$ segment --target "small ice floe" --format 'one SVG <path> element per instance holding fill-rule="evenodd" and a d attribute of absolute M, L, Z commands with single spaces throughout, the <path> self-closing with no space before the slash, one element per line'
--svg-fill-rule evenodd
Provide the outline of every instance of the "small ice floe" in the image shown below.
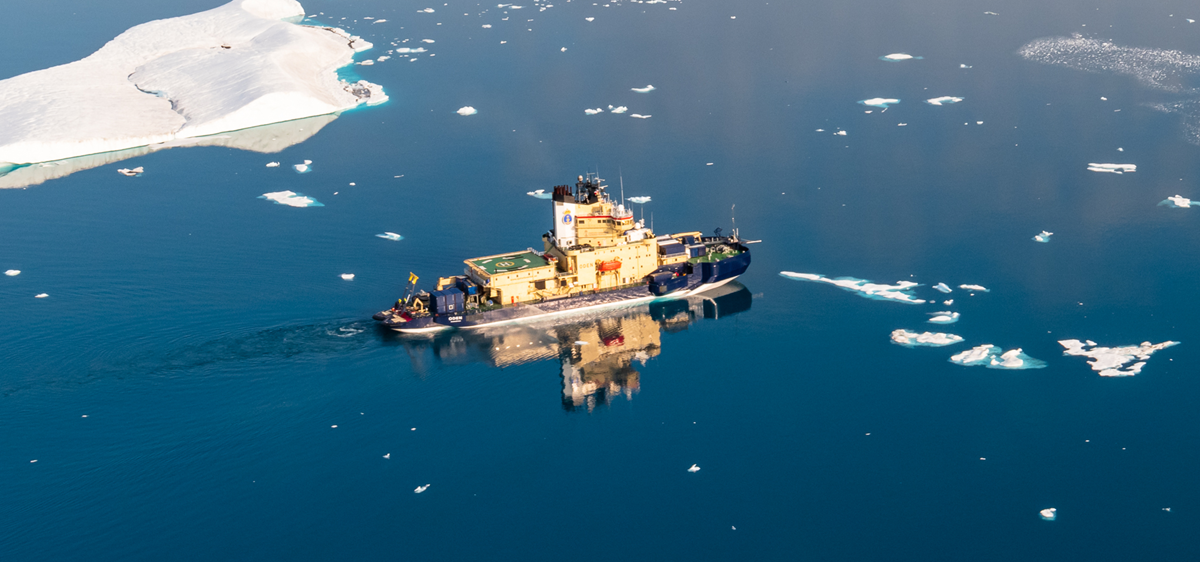
<path fill-rule="evenodd" d="M 424 8 L 426 9 L 416 11 L 419 13 L 433 13 L 436 11 L 432 8 Z"/>
<path fill-rule="evenodd" d="M 141 175 L 144 171 L 143 167 L 140 166 L 135 168 L 131 169 L 122 168 L 117 170 L 118 173 L 129 177 L 133 177 Z"/>
<path fill-rule="evenodd" d="M 435 43 L 435 40 L 429 39 L 422 39 L 421 42 L 429 44 Z"/>
<path fill-rule="evenodd" d="M 392 57 L 387 55 L 385 55 L 378 57 L 375 62 L 383 62 L 390 59 Z"/>
<path fill-rule="evenodd" d="M 655 87 L 651 85 L 646 86 L 641 88 L 631 88 L 632 91 L 640 93 L 647 93 L 651 91 L 655 90 Z"/>
<path fill-rule="evenodd" d="M 49 295 L 46 293 L 40 293 L 34 296 L 36 297 L 33 298 L 47 298 Z"/>
<path fill-rule="evenodd" d="M 378 19 L 373 22 L 373 24 L 383 23 L 389 21 L 386 19 Z"/>
<path fill-rule="evenodd" d="M 1130 164 L 1096 163 L 1089 163 L 1087 168 L 1089 171 L 1107 173 L 1114 173 L 1119 174 L 1136 172 L 1136 165 Z"/>
<path fill-rule="evenodd" d="M 4 271 L 4 274 L 11 277 L 19 275 L 22 272 L 19 270 L 12 269 Z"/>
<path fill-rule="evenodd" d="M 1159 203 L 1159 206 L 1166 206 L 1174 208 L 1190 208 L 1192 201 L 1177 194 L 1177 195 L 1170 197 Z"/>
<path fill-rule="evenodd" d="M 355 277 L 355 274 L 349 273 L 344 273 L 340 275 L 341 279 L 348 281 L 352 281 Z"/>
<path fill-rule="evenodd" d="M 568 50 L 567 47 L 562 47 L 560 50 L 560 52 L 566 52 Z"/>
<path fill-rule="evenodd" d="M 991 11 L 985 11 L 984 13 L 985 15 L 998 16 L 999 14 L 995 12 Z"/>
<path fill-rule="evenodd" d="M 1056 508 L 1048 508 L 1039 511 L 1039 514 L 1043 520 L 1052 521 L 1056 520 Z"/>
<path fill-rule="evenodd" d="M 896 62 L 908 60 L 920 60 L 924 57 L 915 57 L 911 55 L 904 53 L 894 53 L 879 57 L 880 60 L 891 62 Z"/>
<path fill-rule="evenodd" d="M 900 103 L 901 99 L 887 98 L 870 98 L 872 99 L 861 100 L 856 103 L 868 106 L 875 107 L 887 108 L 891 105 Z"/>
<path fill-rule="evenodd" d="M 980 285 L 970 284 L 963 284 L 958 287 L 964 290 L 980 292 L 990 292 L 990 290 Z"/>
<path fill-rule="evenodd" d="M 833 135 L 840 136 L 847 136 L 847 131 L 843 130 L 839 130 L 835 132 L 834 131 Z"/>
<path fill-rule="evenodd" d="M 1091 340 L 1082 341 L 1071 339 L 1057 342 L 1065 348 L 1064 355 L 1089 357 L 1093 360 L 1088 362 L 1092 369 L 1102 376 L 1111 377 L 1133 376 L 1139 374 L 1151 355 L 1160 350 L 1177 345 L 1181 342 L 1169 341 L 1157 344 L 1152 344 L 1148 341 L 1136 346 L 1108 347 L 1100 347 Z M 1129 362 L 1133 364 L 1123 369 Z"/>
<path fill-rule="evenodd" d="M 527 195 L 537 198 L 542 199 L 550 199 L 554 196 L 552 194 L 547 192 L 543 189 L 539 189 L 535 191 L 527 192 Z"/>
<path fill-rule="evenodd" d="M 630 113 L 630 117 L 640 119 L 648 119 L 652 117 L 652 115 L 631 114 Z"/>
<path fill-rule="evenodd" d="M 491 24 L 483 24 L 481 27 L 485 29 L 489 29 L 493 27 L 492 26 Z"/>
<path fill-rule="evenodd" d="M 618 114 L 622 114 L 628 112 L 628 108 L 625 106 L 621 106 L 615 107 L 609 104 L 608 108 L 611 113 Z"/>
<path fill-rule="evenodd" d="M 900 127 L 907 126 L 907 123 L 898 123 L 897 126 L 902 126 Z"/>
<path fill-rule="evenodd" d="M 1045 362 L 1035 359 L 1024 354 L 1020 348 L 1013 349 L 1005 352 L 1000 348 L 991 344 L 984 344 L 950 357 L 949 362 L 965 366 L 985 366 L 986 368 L 1016 370 L 1045 368 Z"/>
<path fill-rule="evenodd" d="M 268 193 L 258 197 L 260 199 L 265 199 L 273 201 L 277 204 L 295 207 L 318 207 L 325 206 L 313 198 L 288 190 L 283 191 Z"/>
<path fill-rule="evenodd" d="M 933 288 L 938 291 L 944 293 L 949 293 L 953 290 L 949 286 L 944 283 L 937 283 Z"/>
<path fill-rule="evenodd" d="M 360 61 L 355 64 L 366 66 L 370 66 L 375 64 L 375 61 L 371 59 L 367 59 L 367 60 Z"/>
<path fill-rule="evenodd" d="M 1033 239 L 1034 241 L 1042 243 L 1048 243 L 1053 233 L 1047 231 L 1043 231 L 1039 234 L 1034 236 Z"/>
<path fill-rule="evenodd" d="M 383 455 L 383 458 L 386 459 L 390 459 L 390 453 Z"/>
<path fill-rule="evenodd" d="M 694 464 L 689 468 L 686 470 L 690 473 L 694 473 L 699 471 L 700 469 L 701 468 Z"/>
<path fill-rule="evenodd" d="M 1186 18 L 1186 21 L 1189 23 L 1195 23 L 1196 20 L 1194 19 Z M 1169 507 L 1168 510 L 1169 512 Z"/>
<path fill-rule="evenodd" d="M 865 280 L 848 277 L 828 278 L 821 275 L 783 271 L 779 275 L 791 279 L 825 283 L 830 284 L 868 299 L 877 300 L 885 300 L 910 304 L 924 304 L 926 300 L 915 298 L 910 289 L 919 285 L 915 282 L 899 281 L 894 285 L 878 284 Z"/>
<path fill-rule="evenodd" d="M 946 96 L 940 96 L 942 97 L 932 98 L 924 101 L 928 104 L 938 106 L 947 105 L 956 103 L 960 102 L 965 99 L 960 97 Z"/>
<path fill-rule="evenodd" d="M 468 116 L 477 114 L 477 110 L 471 106 L 465 106 L 460 108 L 455 112 L 461 116 Z"/>
<path fill-rule="evenodd" d="M 647 203 L 651 201 L 651 196 L 635 196 L 627 198 L 628 202 L 639 204 L 643 204 Z"/>
<path fill-rule="evenodd" d="M 960 317 L 960 313 L 949 311 L 938 311 L 940 312 L 927 313 L 932 317 L 927 320 L 928 323 L 943 324 L 949 324 L 956 323 Z"/>
<path fill-rule="evenodd" d="M 893 343 L 907 347 L 927 346 L 930 347 L 940 347 L 955 344 L 963 341 L 962 337 L 954 334 L 925 332 L 921 333 L 911 332 L 901 329 L 896 329 L 891 334 L 891 339 Z"/>
<path fill-rule="evenodd" d="M 428 489 L 430 485 L 431 484 L 425 484 L 427 485 L 419 486 L 413 490 L 415 491 L 414 492 L 418 494 L 422 493 Z"/>
<path fill-rule="evenodd" d="M 311 171 L 312 160 L 304 160 L 304 163 L 294 165 L 293 167 L 297 173 L 307 173 Z"/>
<path fill-rule="evenodd" d="M 278 167 L 280 166 L 280 162 L 268 162 L 265 167 L 271 168 Z"/>
<path fill-rule="evenodd" d="M 960 68 L 964 69 L 968 69 L 973 68 L 973 66 L 964 64 L 960 64 Z"/>
<path fill-rule="evenodd" d="M 590 22 L 592 22 L 596 19 L 593 17 L 585 17 L 585 21 Z"/>
<path fill-rule="evenodd" d="M 589 109 L 585 109 L 585 114 L 590 115 L 595 115 L 603 112 L 605 111 L 601 108 L 593 108 L 595 109 L 587 108 Z"/>

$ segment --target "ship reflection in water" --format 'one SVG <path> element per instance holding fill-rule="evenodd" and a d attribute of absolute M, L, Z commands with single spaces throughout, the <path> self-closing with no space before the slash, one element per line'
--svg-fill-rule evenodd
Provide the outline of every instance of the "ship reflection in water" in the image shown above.
<path fill-rule="evenodd" d="M 426 372 L 431 359 L 443 364 L 482 362 L 501 368 L 542 361 L 557 361 L 561 364 L 562 404 L 565 410 L 591 410 L 598 404 L 606 404 L 619 394 L 629 399 L 640 390 L 640 375 L 634 363 L 644 364 L 661 352 L 661 332 L 680 332 L 699 319 L 721 319 L 751 308 L 752 294 L 737 281 L 699 295 L 609 311 L 602 314 L 583 314 L 554 322 L 550 321 L 449 332 L 426 338 L 403 337 L 402 341 L 418 373 Z"/>

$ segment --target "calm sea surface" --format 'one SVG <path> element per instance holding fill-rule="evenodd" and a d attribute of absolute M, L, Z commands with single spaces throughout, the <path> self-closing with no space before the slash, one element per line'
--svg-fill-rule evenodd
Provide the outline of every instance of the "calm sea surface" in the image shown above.
<path fill-rule="evenodd" d="M 1188 143 L 1179 117 L 1146 106 L 1190 98 L 1147 88 L 1129 77 L 1030 63 L 1015 53 L 1032 39 L 1080 33 L 1125 45 L 1200 53 L 1200 7 L 1193 2 L 706 2 L 529 4 L 518 10 L 479 2 L 305 1 L 306 13 L 375 42 L 359 61 L 402 47 L 428 49 L 347 71 L 385 87 L 391 102 L 345 113 L 307 140 L 273 155 L 213 146 L 163 150 L 22 189 L 0 190 L 0 270 L 20 269 L 0 289 L 0 560 L 613 560 L 1193 560 L 1197 558 L 1200 365 L 1200 210 L 1157 206 L 1171 194 L 1200 199 L 1200 147 Z M 549 202 L 524 195 L 596 170 L 628 196 L 652 196 L 644 211 L 659 232 L 731 228 L 731 206 L 744 236 L 761 240 L 749 272 L 720 295 L 516 328 L 415 340 L 377 329 L 369 316 L 397 299 L 410 270 L 426 281 L 461 270 L 463 258 L 537 246 L 550 221 Z M 21 3 L 7 7 L 0 78 L 81 59 L 133 24 L 214 8 L 220 1 Z M 945 307 L 884 302 L 778 276 L 780 270 L 918 284 L 920 298 L 954 301 L 958 324 L 926 325 L 927 314 Z M 1152 357 L 1138 377 L 1100 378 L 1081 357 L 1064 357 L 1058 340 L 1072 337 L 1109 346 L 1181 341 Z M 954 365 L 948 356 L 984 343 L 1022 350 L 1048 367 L 1011 371 Z M 906 349 L 888 341 L 897 328 L 952 332 L 967 340 L 952 347 Z M 281 189 L 316 197 L 325 207 L 291 208 L 256 198 Z M 1088 162 L 1136 163 L 1136 174 L 1086 172 Z M 934 293 L 937 282 L 984 284 L 990 293 Z M 901 99 L 885 112 L 854 102 L 876 97 Z M 940 95 L 965 99 L 939 108 L 922 101 Z M 895 63 L 878 59 L 896 51 L 924 58 Z M 142 177 L 121 177 L 115 168 L 144 166 Z M 1043 229 L 1055 233 L 1048 245 L 1030 240 Z M 373 236 L 386 230 L 404 235 L 398 243 Z M 307 158 L 310 174 L 290 169 Z"/>

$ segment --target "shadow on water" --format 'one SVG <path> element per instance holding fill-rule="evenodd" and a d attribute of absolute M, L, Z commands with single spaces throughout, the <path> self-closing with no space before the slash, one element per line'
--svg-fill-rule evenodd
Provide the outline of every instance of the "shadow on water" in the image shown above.
<path fill-rule="evenodd" d="M 700 295 L 610 311 L 603 315 L 582 315 L 563 322 L 546 321 L 471 330 L 456 330 L 425 337 L 397 336 L 392 340 L 406 349 L 416 374 L 422 375 L 430 371 L 435 364 L 483 363 L 500 368 L 552 360 L 559 364 L 562 387 L 562 407 L 569 411 L 592 411 L 597 404 L 608 404 L 615 396 L 624 395 L 628 400 L 640 389 L 640 374 L 634 366 L 635 362 L 643 365 L 661 352 L 661 334 L 684 331 L 693 323 L 702 319 L 719 319 L 751 309 L 752 295 L 742 284 L 735 282 Z"/>

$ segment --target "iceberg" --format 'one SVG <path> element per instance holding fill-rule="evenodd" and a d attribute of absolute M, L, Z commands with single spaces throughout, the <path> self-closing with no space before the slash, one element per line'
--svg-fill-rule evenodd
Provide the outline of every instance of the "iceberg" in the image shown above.
<path fill-rule="evenodd" d="M 873 98 L 859 101 L 857 103 L 868 106 L 886 108 L 893 104 L 898 104 L 902 100 L 890 98 Z"/>
<path fill-rule="evenodd" d="M 904 53 L 894 53 L 879 57 L 879 59 L 889 62 L 897 62 L 907 60 L 920 60 L 924 57 L 915 57 L 911 55 Z"/>
<path fill-rule="evenodd" d="M 1042 243 L 1048 243 L 1053 233 L 1047 231 L 1043 231 L 1039 234 L 1034 236 L 1033 239 L 1034 241 Z"/>
<path fill-rule="evenodd" d="M 954 334 L 925 332 L 919 334 L 915 332 L 911 332 L 901 329 L 896 329 L 891 334 L 891 339 L 893 343 L 907 347 L 925 346 L 932 347 L 940 347 L 955 344 L 963 341 L 962 337 Z"/>
<path fill-rule="evenodd" d="M 1048 508 L 1039 511 L 1039 514 L 1043 520 L 1052 521 L 1056 520 L 1056 508 Z"/>
<path fill-rule="evenodd" d="M 652 117 L 651 115 L 642 115 L 638 114 L 634 113 L 636 114 L 630 114 L 630 117 L 641 119 L 648 119 Z"/>
<path fill-rule="evenodd" d="M 640 93 L 647 93 L 654 90 L 656 88 L 652 85 L 648 85 L 641 88 L 631 88 L 632 91 Z"/>
<path fill-rule="evenodd" d="M 34 296 L 36 297 L 33 298 L 47 298 L 49 295 L 46 293 L 40 293 Z"/>
<path fill-rule="evenodd" d="M 1024 354 L 1019 347 L 1002 353 L 1001 348 L 990 344 L 984 344 L 950 357 L 949 362 L 965 366 L 983 366 L 994 369 L 1019 370 L 1045 368 L 1045 362 L 1035 359 Z"/>
<path fill-rule="evenodd" d="M 837 136 L 847 136 L 847 131 L 843 130 L 839 130 L 833 133 L 833 134 Z"/>
<path fill-rule="evenodd" d="M 265 199 L 273 201 L 277 204 L 295 207 L 316 207 L 325 206 L 313 198 L 288 190 L 263 194 L 259 199 Z"/>
<path fill-rule="evenodd" d="M 1170 197 L 1159 203 L 1159 206 L 1168 206 L 1174 208 L 1190 208 L 1192 201 L 1177 194 L 1177 195 Z"/>
<path fill-rule="evenodd" d="M 136 177 L 141 175 L 144 171 L 143 167 L 139 167 L 141 166 L 131 169 L 127 169 L 123 168 L 116 171 L 120 174 L 129 177 Z"/>
<path fill-rule="evenodd" d="M 21 272 L 20 270 L 10 269 L 11 270 L 7 270 L 3 273 L 7 276 L 11 276 L 10 277 L 19 275 Z"/>
<path fill-rule="evenodd" d="M 638 204 L 643 204 L 647 203 L 651 201 L 651 196 L 635 196 L 627 198 L 627 201 Z"/>
<path fill-rule="evenodd" d="M 340 278 L 344 280 L 351 281 L 355 278 L 355 274 L 348 273 L 344 273 L 340 275 Z"/>
<path fill-rule="evenodd" d="M 274 161 L 272 162 L 268 162 L 265 166 L 269 168 L 278 167 L 280 166 L 280 162 Z"/>
<path fill-rule="evenodd" d="M 419 486 L 413 490 L 415 491 L 414 492 L 418 494 L 422 493 L 427 490 L 430 486 L 430 484 L 425 484 L 427 485 Z M 431 9 L 426 9 L 427 12 L 433 12 L 433 10 Z"/>
<path fill-rule="evenodd" d="M 990 290 L 980 285 L 972 284 L 963 284 L 958 287 L 964 290 L 980 292 L 990 292 Z"/>
<path fill-rule="evenodd" d="M 351 84 L 338 78 L 335 70 L 353 63 L 353 54 L 372 45 L 339 29 L 296 24 L 305 12 L 295 0 L 234 0 L 224 5 L 196 14 L 144 23 L 127 30 L 85 59 L 0 81 L 0 162 L 15 165 L 52 161 L 222 133 L 318 115 L 335 114 L 360 105 L 380 103 L 387 99 L 381 87 L 364 81 Z"/>
<path fill-rule="evenodd" d="M 780 275 L 790 279 L 826 283 L 854 293 L 865 298 L 876 300 L 884 300 L 909 304 L 924 304 L 926 300 L 915 298 L 910 289 L 919 285 L 915 282 L 899 281 L 894 285 L 875 284 L 869 281 L 848 277 L 828 278 L 821 275 L 783 271 Z"/>
<path fill-rule="evenodd" d="M 589 108 L 590 109 L 585 109 L 585 114 L 590 115 L 595 115 L 603 112 L 604 110 L 601 108 L 597 108 L 593 109 Z"/>
<path fill-rule="evenodd" d="M 1089 163 L 1087 168 L 1089 171 L 1107 173 L 1114 173 L 1119 174 L 1136 172 L 1136 165 L 1130 164 L 1095 163 Z"/>
<path fill-rule="evenodd" d="M 699 466 L 696 464 L 694 464 L 686 470 L 690 473 L 695 473 L 701 470 Z"/>
<path fill-rule="evenodd" d="M 456 113 L 462 116 L 467 116 L 474 115 L 478 113 L 474 107 L 469 106 L 465 106 L 458 109 Z"/>
<path fill-rule="evenodd" d="M 304 160 L 304 163 L 294 165 L 293 167 L 297 173 L 307 173 L 311 171 L 312 160 Z"/>
<path fill-rule="evenodd" d="M 535 191 L 527 192 L 527 195 L 537 198 L 542 199 L 550 199 L 554 196 L 552 194 L 547 192 L 543 189 L 539 189 Z"/>
<path fill-rule="evenodd" d="M 944 283 L 937 283 L 933 288 L 938 291 L 944 293 L 949 293 L 953 290 Z"/>
<path fill-rule="evenodd" d="M 943 324 L 949 324 L 956 323 L 960 317 L 960 313 L 948 311 L 941 311 L 939 312 L 928 313 L 932 317 L 927 320 L 928 323 Z"/>
<path fill-rule="evenodd" d="M 403 236 L 399 234 L 391 232 L 386 232 L 379 234 L 377 234 L 374 236 L 384 239 L 392 241 L 399 241 L 403 239 Z"/>
<path fill-rule="evenodd" d="M 941 96 L 943 97 L 932 98 L 924 101 L 928 104 L 938 106 L 946 105 L 961 102 L 964 98 L 959 97 L 947 96 Z"/>
<path fill-rule="evenodd" d="M 1160 350 L 1177 345 L 1181 342 L 1169 341 L 1157 344 L 1152 344 L 1148 341 L 1136 346 L 1102 347 L 1090 340 L 1082 341 L 1071 339 L 1057 342 L 1064 347 L 1064 355 L 1089 357 L 1091 368 L 1102 376 L 1109 377 L 1116 377 L 1133 376 L 1139 374 L 1151 355 Z M 1126 368 L 1129 363 L 1134 363 Z"/>
<path fill-rule="evenodd" d="M 618 114 L 622 114 L 628 112 L 628 108 L 625 106 L 621 106 L 615 107 L 609 104 L 608 108 L 611 113 Z"/>

